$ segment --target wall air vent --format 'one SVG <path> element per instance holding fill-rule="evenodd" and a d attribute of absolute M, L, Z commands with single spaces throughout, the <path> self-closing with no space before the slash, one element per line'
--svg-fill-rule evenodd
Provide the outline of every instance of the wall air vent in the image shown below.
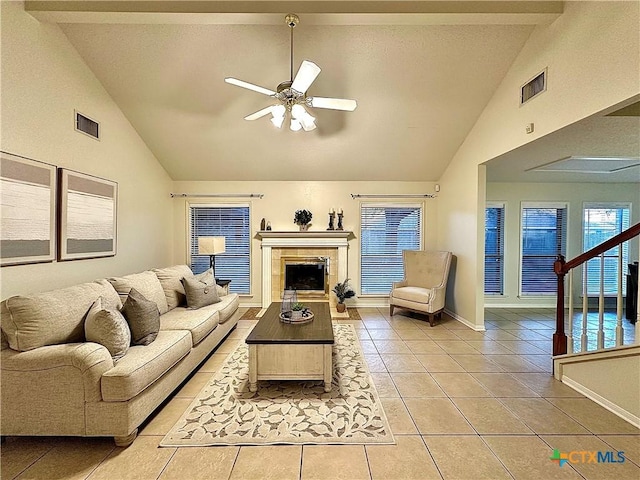
<path fill-rule="evenodd" d="M 77 111 L 75 111 L 75 130 L 79 132 L 83 133 L 95 139 L 99 140 L 100 136 L 99 123 L 93 120 Z"/>
<path fill-rule="evenodd" d="M 522 105 L 546 90 L 546 85 L 547 69 L 545 69 L 530 80 L 521 87 L 520 101 L 520 105 Z"/>

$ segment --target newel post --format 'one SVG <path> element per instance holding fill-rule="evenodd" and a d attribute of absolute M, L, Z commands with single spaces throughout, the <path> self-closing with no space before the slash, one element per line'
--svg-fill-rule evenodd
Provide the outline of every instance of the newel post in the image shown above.
<path fill-rule="evenodd" d="M 556 260 L 554 263 L 554 271 L 557 276 L 557 295 L 556 318 L 556 330 L 553 336 L 553 356 L 567 354 L 567 337 L 564 330 L 564 298 L 565 294 L 564 289 L 564 283 L 565 273 L 564 269 L 565 263 L 565 259 L 563 255 L 558 255 Z"/>

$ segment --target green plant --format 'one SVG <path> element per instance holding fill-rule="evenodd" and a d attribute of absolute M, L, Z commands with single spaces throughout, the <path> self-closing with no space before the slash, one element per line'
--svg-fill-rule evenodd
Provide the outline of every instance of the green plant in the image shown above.
<path fill-rule="evenodd" d="M 301 311 L 305 308 L 303 303 L 297 302 L 292 305 L 292 310 L 295 311 Z"/>
<path fill-rule="evenodd" d="M 312 213 L 305 209 L 303 210 L 297 210 L 294 215 L 294 223 L 298 225 L 305 225 L 310 223 L 312 218 Z"/>
<path fill-rule="evenodd" d="M 335 293 L 340 303 L 344 303 L 344 300 L 355 296 L 355 292 L 354 292 L 349 285 L 349 277 L 344 282 L 340 283 L 340 282 L 335 285 L 332 291 Z"/>

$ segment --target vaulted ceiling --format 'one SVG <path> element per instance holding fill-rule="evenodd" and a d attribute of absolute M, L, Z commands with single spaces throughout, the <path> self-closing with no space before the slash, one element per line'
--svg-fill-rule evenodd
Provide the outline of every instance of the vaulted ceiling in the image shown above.
<path fill-rule="evenodd" d="M 438 180 L 536 25 L 550 23 L 562 13 L 562 2 L 513 1 L 491 2 L 300 1 L 296 2 L 245 1 L 207 2 L 179 1 L 145 2 L 109 2 L 95 1 L 26 2 L 26 9 L 39 20 L 59 23 L 67 37 L 174 180 Z M 279 83 L 289 79 L 289 31 L 283 16 L 292 11 L 301 17 L 295 32 L 295 70 L 304 58 L 313 61 L 323 69 L 309 91 L 311 95 L 357 99 L 359 107 L 353 112 L 312 109 L 318 128 L 312 132 L 277 130 L 267 117 L 251 122 L 242 117 L 274 103 L 269 97 L 227 84 L 222 80 L 229 75 L 274 90 Z"/>

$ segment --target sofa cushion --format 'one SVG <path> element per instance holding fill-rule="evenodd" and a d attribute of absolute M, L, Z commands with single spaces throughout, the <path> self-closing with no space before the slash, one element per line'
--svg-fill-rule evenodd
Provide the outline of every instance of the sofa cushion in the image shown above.
<path fill-rule="evenodd" d="M 178 307 L 170 311 L 160 317 L 160 330 L 189 330 L 192 337 L 192 342 L 194 346 L 200 343 L 209 333 L 215 329 L 219 322 L 219 314 L 217 310 L 202 308 L 197 310 L 193 310 L 182 307 Z"/>
<path fill-rule="evenodd" d="M 108 279 L 120 296 L 123 305 L 132 287 L 133 287 L 147 299 L 153 301 L 157 304 L 160 315 L 168 311 L 167 303 L 163 289 L 157 276 L 151 271 L 146 271 L 141 273 L 128 275 L 123 277 L 113 277 Z"/>
<path fill-rule="evenodd" d="M 182 281 L 185 291 L 187 299 L 187 306 L 191 309 L 197 309 L 209 305 L 220 302 L 215 283 L 214 283 L 213 278 L 209 281 L 203 278 L 202 279 L 194 277 L 184 277 Z"/>
<path fill-rule="evenodd" d="M 159 280 L 164 292 L 169 311 L 179 306 L 186 306 L 186 297 L 184 288 L 181 282 L 182 278 L 193 275 L 191 269 L 186 265 L 178 265 L 161 269 L 154 269 L 153 271 Z"/>
<path fill-rule="evenodd" d="M 221 302 L 214 305 L 219 313 L 219 323 L 223 324 L 229 320 L 237 310 L 239 306 L 239 296 L 235 293 L 231 293 L 231 294 L 221 297 Z"/>
<path fill-rule="evenodd" d="M 112 402 L 119 401 L 126 401 L 134 397 L 157 380 L 191 351 L 191 336 L 187 330 L 174 331 L 160 331 L 157 338 L 152 344 L 145 346 L 132 346 L 124 357 L 112 368 L 104 373 L 101 380 L 101 390 L 103 400 Z"/>
<path fill-rule="evenodd" d="M 91 307 L 98 297 L 103 296 L 103 307 L 119 309 L 122 305 L 118 295 L 110 283 L 104 280 L 81 284 L 66 288 L 30 295 L 23 295 L 11 297 L 5 301 L 2 318 L 2 329 L 6 335 L 8 343 L 13 350 L 26 351 L 46 345 L 79 342 L 84 341 L 84 323 L 86 315 Z"/>
<path fill-rule="evenodd" d="M 419 303 L 428 304 L 430 300 L 431 296 L 431 290 L 419 287 L 411 287 L 402 287 L 393 289 L 393 297 L 395 298 Z"/>
<path fill-rule="evenodd" d="M 131 288 L 127 299 L 124 304 L 122 311 L 125 317 L 131 332 L 131 340 L 133 345 L 147 345 L 151 343 L 156 339 L 160 326 L 160 317 L 157 305 L 155 302 L 147 299 L 134 288 Z"/>
<path fill-rule="evenodd" d="M 127 322 L 122 314 L 116 309 L 108 309 L 103 307 L 103 297 L 99 297 L 94 303 L 88 312 L 84 327 L 86 340 L 90 342 L 98 343 L 107 348 L 114 362 L 118 361 L 122 357 L 126 354 L 131 342 L 131 334 Z"/>

